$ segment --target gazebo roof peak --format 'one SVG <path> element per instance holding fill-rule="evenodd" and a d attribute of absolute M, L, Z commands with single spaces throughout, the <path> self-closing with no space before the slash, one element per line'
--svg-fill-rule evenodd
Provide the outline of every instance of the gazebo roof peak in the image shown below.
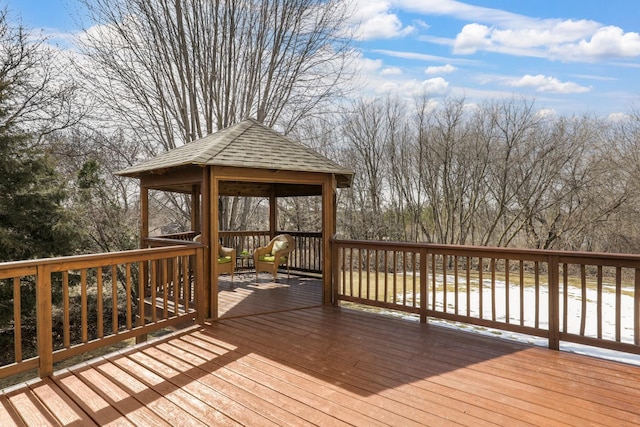
<path fill-rule="evenodd" d="M 149 174 L 163 173 L 167 170 L 192 166 L 226 166 L 244 168 L 308 172 L 329 173 L 339 176 L 339 186 L 350 186 L 353 171 L 341 166 L 313 150 L 277 132 L 253 119 L 249 118 L 227 128 L 159 155 L 146 161 L 117 172 L 118 175 L 133 177 Z"/>

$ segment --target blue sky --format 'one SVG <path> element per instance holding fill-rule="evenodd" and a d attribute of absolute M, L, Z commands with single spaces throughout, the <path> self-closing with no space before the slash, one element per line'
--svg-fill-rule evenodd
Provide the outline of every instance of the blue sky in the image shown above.
<path fill-rule="evenodd" d="M 362 72 L 363 94 L 383 95 L 390 92 L 407 99 L 425 91 L 436 101 L 444 96 L 463 97 L 470 103 L 522 94 L 536 99 L 537 107 L 564 115 L 591 113 L 605 116 L 623 113 L 640 104 L 640 9 L 637 0 L 403 0 L 350 0 L 354 12 L 353 25 L 358 34 L 360 54 L 358 60 Z M 23 24 L 29 28 L 42 29 L 55 41 L 61 33 L 78 31 L 82 12 L 75 0 L 3 0 L 14 15 L 21 16 Z"/>

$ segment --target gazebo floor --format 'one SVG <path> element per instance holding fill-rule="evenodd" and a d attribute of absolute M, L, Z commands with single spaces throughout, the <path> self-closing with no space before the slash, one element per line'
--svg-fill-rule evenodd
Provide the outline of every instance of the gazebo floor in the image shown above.
<path fill-rule="evenodd" d="M 226 425 L 458 425 L 639 425 L 640 421 L 640 368 L 614 362 L 541 348 L 481 335 L 342 308 L 318 307 L 228 319 L 176 333 L 153 342 L 74 367 L 0 396 L 0 418 L 3 426 L 14 424 L 41 425 Z"/>
<path fill-rule="evenodd" d="M 275 312 L 279 311 L 320 306 L 322 302 L 322 283 L 320 279 L 299 276 L 292 274 L 288 277 L 286 273 L 279 273 L 275 282 L 272 275 L 267 273 L 260 273 L 257 279 L 254 270 L 235 274 L 233 282 L 228 274 L 219 276 L 218 309 L 218 317 L 227 318 Z"/>

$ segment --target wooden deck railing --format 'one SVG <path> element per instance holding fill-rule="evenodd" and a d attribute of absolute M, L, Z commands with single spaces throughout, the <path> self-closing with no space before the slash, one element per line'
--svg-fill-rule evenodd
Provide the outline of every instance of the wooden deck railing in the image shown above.
<path fill-rule="evenodd" d="M 448 320 L 548 338 L 550 348 L 558 349 L 561 341 L 571 342 L 631 353 L 640 354 L 640 255 L 591 253 L 419 244 L 333 240 L 333 265 L 334 301 L 346 301 L 417 314 L 424 323 L 428 316 Z"/>
<path fill-rule="evenodd" d="M 152 332 L 156 330 L 194 319 L 200 322 L 204 321 L 202 272 L 203 260 L 203 245 L 190 243 L 179 246 L 99 254 L 4 263 L 0 264 L 0 286 L 9 291 L 13 302 L 12 324 L 13 332 L 11 339 L 3 341 L 3 353 L 13 353 L 12 362 L 0 366 L 0 378 L 37 368 L 41 377 L 52 374 L 54 363 L 91 350 Z M 26 339 L 23 328 L 22 318 L 37 319 L 37 348 L 26 350 L 23 344 Z M 23 302 L 36 300 L 36 313 L 26 313 L 23 309 Z M 105 311 L 111 315 L 105 317 Z"/>

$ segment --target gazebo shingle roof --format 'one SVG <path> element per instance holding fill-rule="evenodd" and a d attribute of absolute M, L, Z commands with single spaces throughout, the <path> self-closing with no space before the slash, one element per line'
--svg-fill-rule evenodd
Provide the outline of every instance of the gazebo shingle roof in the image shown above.
<path fill-rule="evenodd" d="M 292 140 L 253 119 L 245 119 L 238 124 L 161 154 L 151 159 L 117 172 L 118 175 L 136 177 L 148 173 L 157 173 L 170 169 L 193 165 L 206 166 L 228 166 L 246 168 L 291 171 L 329 173 L 338 175 L 339 186 L 349 186 L 353 175 L 353 171 L 341 166 L 302 144 Z"/>

